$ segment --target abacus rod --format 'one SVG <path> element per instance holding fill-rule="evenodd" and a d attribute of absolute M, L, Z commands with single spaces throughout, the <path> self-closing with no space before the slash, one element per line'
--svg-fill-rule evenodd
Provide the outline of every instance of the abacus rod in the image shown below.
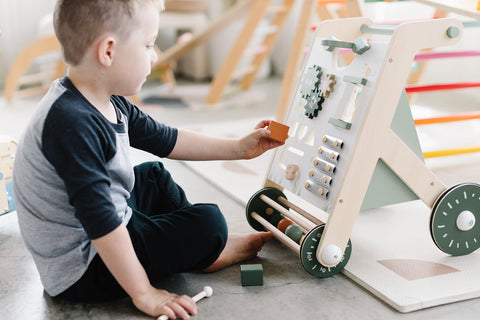
<path fill-rule="evenodd" d="M 304 210 L 294 204 L 285 198 L 280 196 L 279 196 L 277 200 L 300 214 L 306 218 L 311 221 L 316 225 L 324 224 L 324 222 L 310 214 Z"/>
<path fill-rule="evenodd" d="M 375 34 L 386 35 L 392 35 L 394 32 L 397 26 L 395 25 L 374 25 L 362 24 L 360 30 L 363 33 Z"/>
<path fill-rule="evenodd" d="M 260 194 L 260 199 L 290 219 L 297 224 L 303 229 L 304 233 L 306 233 L 312 229 L 316 226 L 314 223 L 301 220 L 291 212 L 286 209 L 267 196 L 263 194 L 261 196 Z"/>
<path fill-rule="evenodd" d="M 297 255 L 300 255 L 300 245 L 299 245 L 294 241 L 287 236 L 271 224 L 257 213 L 253 211 L 252 213 L 251 211 L 251 217 L 253 218 L 261 224 L 269 231 L 273 233 L 276 238 L 277 238 L 288 247 L 294 251 Z"/>

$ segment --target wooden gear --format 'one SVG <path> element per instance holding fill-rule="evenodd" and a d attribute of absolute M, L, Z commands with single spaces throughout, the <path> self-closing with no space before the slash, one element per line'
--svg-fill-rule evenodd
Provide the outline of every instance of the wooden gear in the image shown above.
<path fill-rule="evenodd" d="M 447 188 L 431 170 L 425 166 L 404 87 L 415 53 L 422 49 L 453 45 L 461 38 L 463 27 L 457 19 L 442 19 L 402 23 L 397 27 L 373 25 L 367 17 L 325 21 L 319 25 L 316 36 L 290 104 L 289 113 L 284 123 L 290 127 L 289 136 L 284 146 L 277 149 L 269 170 L 265 186 L 250 199 L 246 209 L 249 225 L 258 230 L 269 230 L 281 241 L 299 255 L 305 270 L 316 276 L 325 277 L 338 273 L 348 261 L 352 247 L 349 238 L 359 211 L 420 198 L 432 211 L 430 230 L 435 244 L 443 251 L 452 255 L 468 254 L 480 247 L 480 226 L 474 222 L 480 218 L 480 186 L 470 182 Z M 316 79 L 334 75 L 337 82 L 315 117 L 306 117 L 304 106 L 309 96 L 321 94 L 322 86 Z M 276 228 L 279 219 L 287 218 L 302 228 L 305 235 L 298 244 Z M 325 222 L 288 200 L 285 193 L 300 201 L 312 204 L 328 217 Z M 358 54 L 348 67 L 337 65 L 339 47 L 350 48 Z M 296 164 L 299 169 L 294 179 L 285 177 L 289 164 Z"/>

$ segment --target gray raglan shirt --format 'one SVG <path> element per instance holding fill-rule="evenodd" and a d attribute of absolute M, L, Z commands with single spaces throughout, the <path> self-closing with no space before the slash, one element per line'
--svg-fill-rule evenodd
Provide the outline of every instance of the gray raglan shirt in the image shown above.
<path fill-rule="evenodd" d="M 72 285 L 83 275 L 96 252 L 90 240 L 98 238 L 111 232 L 122 223 L 127 224 L 132 213 L 126 202 L 134 184 L 133 168 L 129 159 L 130 146 L 150 152 L 160 157 L 165 157 L 173 150 L 178 130 L 158 123 L 122 97 L 112 96 L 111 101 L 116 110 L 118 123 L 114 124 L 105 119 L 81 94 L 68 78 L 64 78 L 55 81 L 33 114 L 21 139 L 15 156 L 13 177 L 15 199 L 21 233 L 27 248 L 32 255 L 46 292 L 52 296 L 58 295 Z"/>

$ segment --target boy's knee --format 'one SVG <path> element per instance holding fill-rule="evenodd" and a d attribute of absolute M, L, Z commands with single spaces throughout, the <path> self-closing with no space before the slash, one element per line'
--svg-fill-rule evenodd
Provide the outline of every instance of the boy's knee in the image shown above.
<path fill-rule="evenodd" d="M 205 243 L 209 243 L 211 247 L 218 247 L 221 251 L 226 244 L 228 236 L 228 229 L 226 221 L 222 213 L 216 204 L 195 204 L 193 207 L 197 214 L 198 220 L 194 223 L 196 224 L 195 229 L 198 230 L 199 237 L 204 239 Z"/>
<path fill-rule="evenodd" d="M 196 204 L 194 207 L 198 214 L 199 219 L 196 226 L 198 233 L 198 244 L 201 244 L 199 251 L 203 252 L 203 256 L 194 269 L 202 270 L 214 263 L 225 247 L 228 239 L 228 230 L 226 220 L 217 205 L 211 204 Z"/>
<path fill-rule="evenodd" d="M 155 178 L 162 175 L 163 174 L 165 169 L 163 164 L 159 161 L 153 161 L 149 162 L 144 162 L 140 164 L 135 166 L 134 169 L 135 173 L 138 175 L 146 177 Z"/>
<path fill-rule="evenodd" d="M 228 235 L 228 230 L 226 221 L 222 213 L 217 205 L 213 204 L 198 204 L 194 206 L 197 206 L 201 211 L 201 224 L 205 231 L 208 231 L 209 234 L 215 234 L 219 236 L 226 242 Z"/>

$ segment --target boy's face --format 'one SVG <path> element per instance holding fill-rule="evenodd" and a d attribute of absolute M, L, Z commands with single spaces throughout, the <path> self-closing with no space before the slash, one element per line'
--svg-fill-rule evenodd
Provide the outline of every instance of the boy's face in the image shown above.
<path fill-rule="evenodd" d="M 154 44 L 157 37 L 159 26 L 159 13 L 158 8 L 151 4 L 139 6 L 134 22 L 132 20 L 132 30 L 129 36 L 125 39 L 117 38 L 117 44 L 111 70 L 112 74 L 111 80 L 113 85 L 114 94 L 127 96 L 136 94 L 140 91 L 141 87 L 146 80 L 151 71 L 151 67 L 158 59 L 155 49 Z"/>

